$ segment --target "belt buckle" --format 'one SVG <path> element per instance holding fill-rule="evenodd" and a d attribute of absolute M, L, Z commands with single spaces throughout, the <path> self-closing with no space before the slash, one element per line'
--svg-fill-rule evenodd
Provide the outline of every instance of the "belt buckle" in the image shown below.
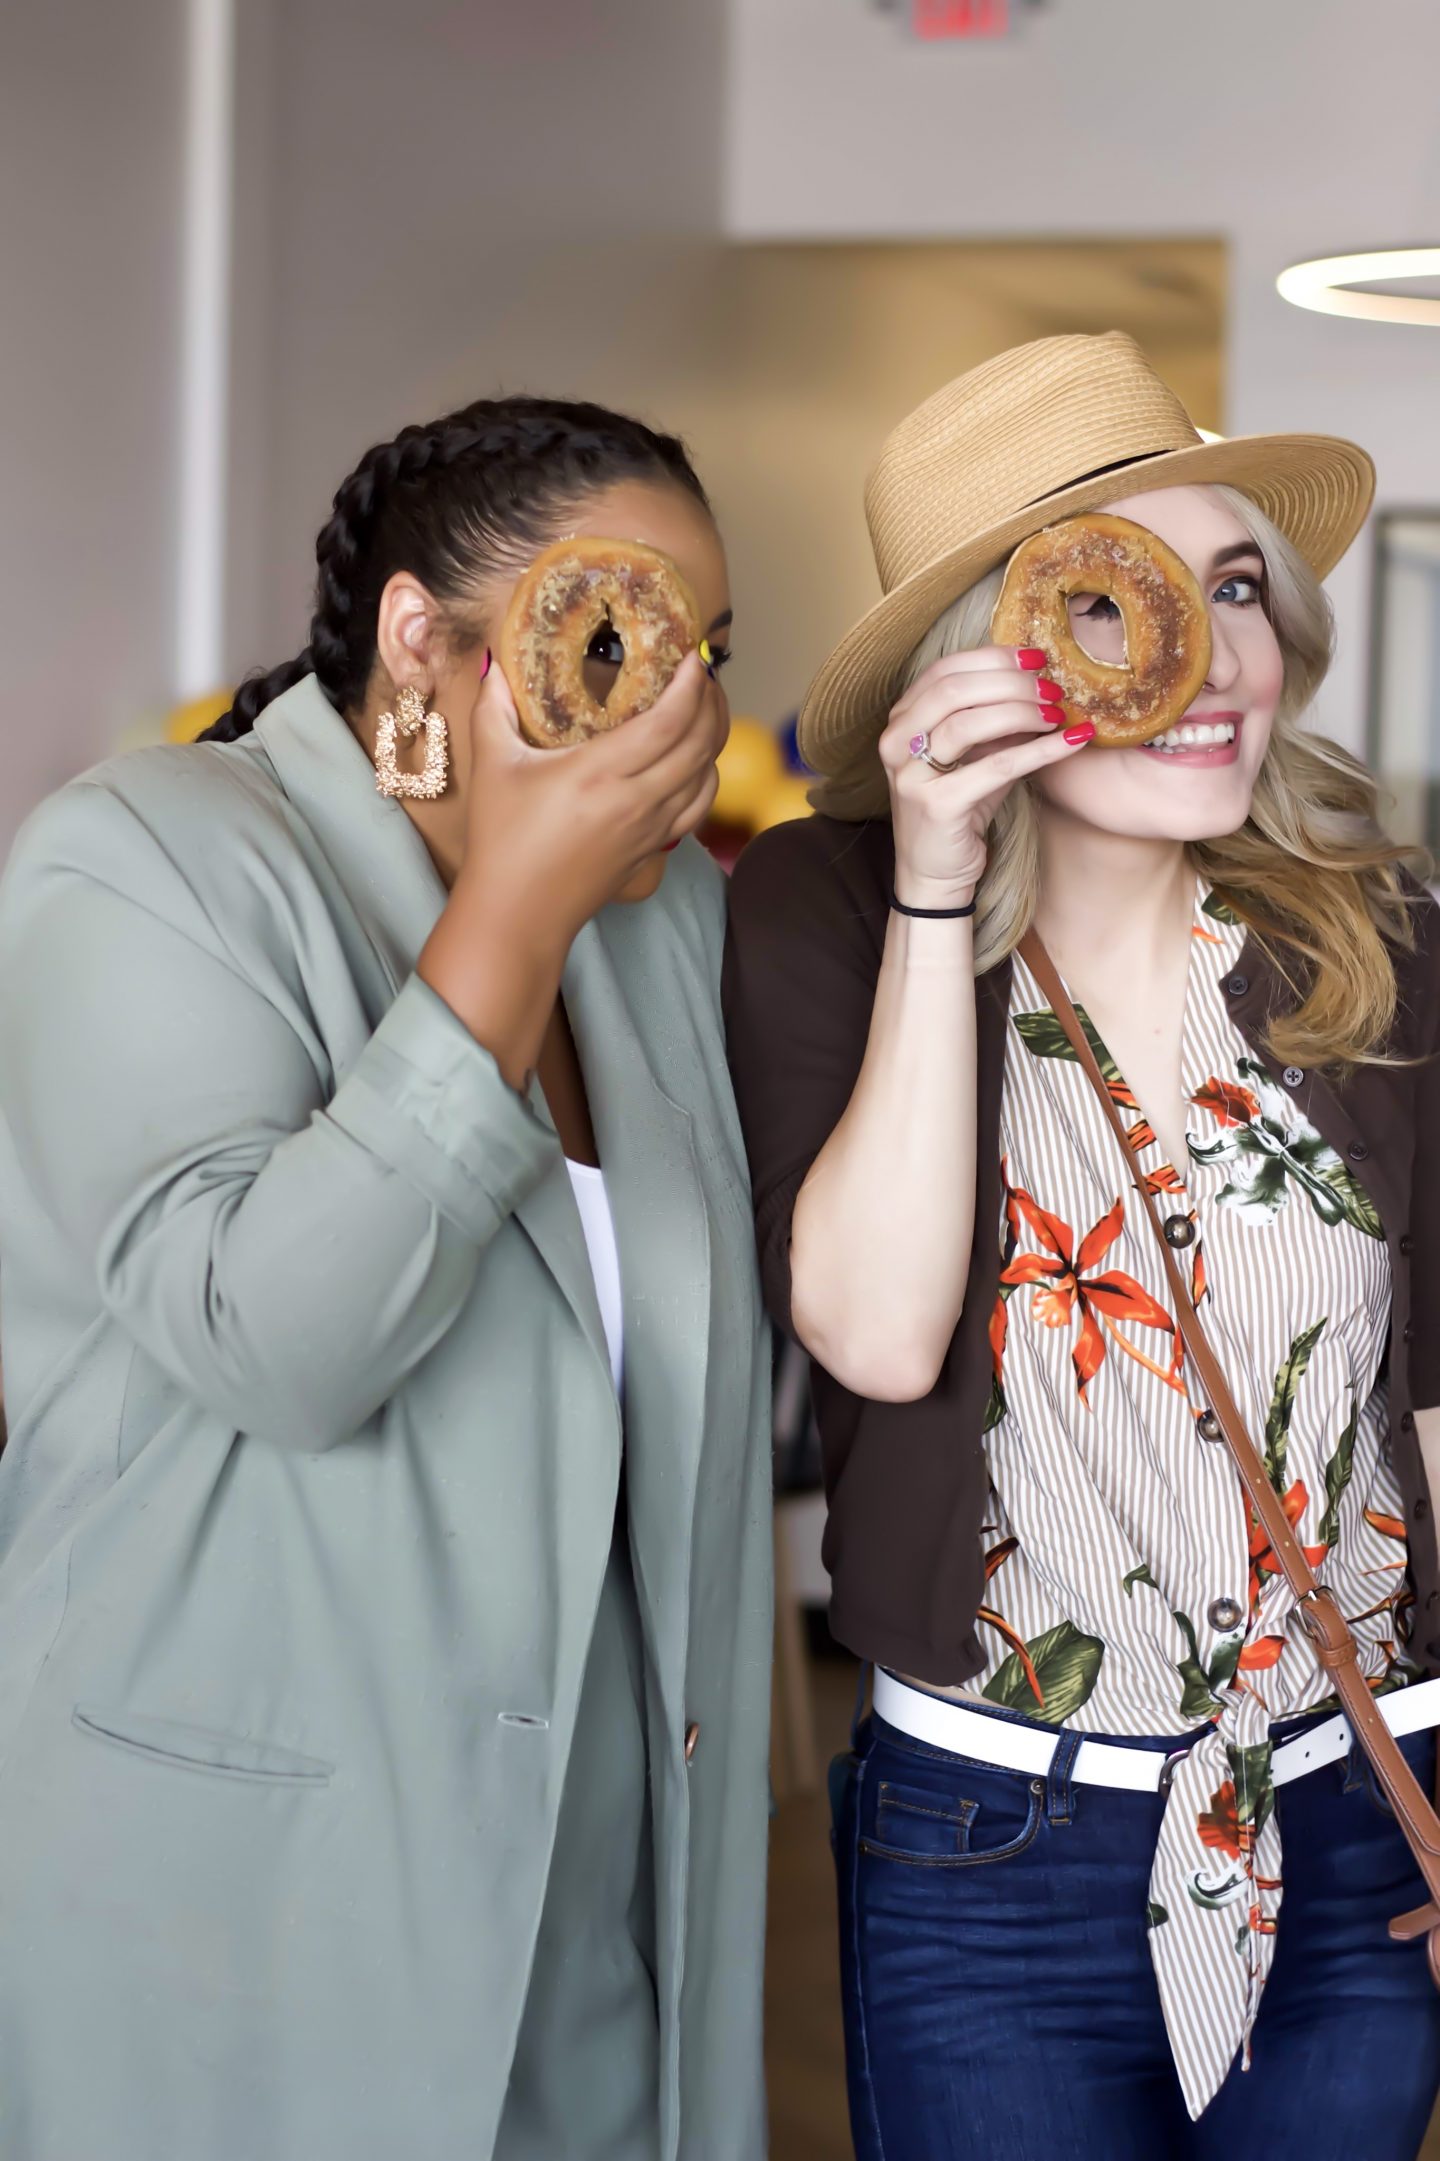
<path fill-rule="evenodd" d="M 1157 1790 L 1163 1795 L 1168 1795 L 1171 1789 L 1175 1770 L 1180 1763 L 1186 1760 L 1192 1749 L 1187 1747 L 1168 1754 L 1162 1766 Z"/>

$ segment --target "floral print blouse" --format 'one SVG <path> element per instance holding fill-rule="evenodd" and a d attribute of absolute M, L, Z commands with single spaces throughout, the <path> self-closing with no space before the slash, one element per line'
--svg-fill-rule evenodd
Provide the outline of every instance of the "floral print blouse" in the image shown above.
<path fill-rule="evenodd" d="M 1195 1738 L 1174 1771 L 1155 1857 L 1146 1919 L 1163 2008 L 1186 2103 L 1197 2117 L 1249 2041 L 1280 1923 L 1283 1866 L 1270 1777 L 1271 1725 L 1334 1700 L 1221 1439 L 1207 1439 L 1206 1402 L 1183 1351 L 1155 1241 L 1102 1109 L 1028 968 L 1015 958 L 1001 1120 L 1004 1164 L 1000 1289 L 991 1327 L 995 1377 L 985 1435 L 992 1493 L 984 1537 L 987 1598 L 979 1623 L 989 1659 L 970 1692 L 1048 1724 L 1110 1735 Z M 1399 1489 L 1382 1442 L 1391 1275 L 1380 1220 L 1363 1186 L 1246 1048 L 1220 989 L 1239 957 L 1244 931 L 1202 884 L 1198 889 L 1181 1049 L 1189 1160 L 1173 1165 L 1097 1034 L 1091 1037 L 1146 1185 L 1193 1225 L 1191 1293 L 1311 1564 L 1334 1591 L 1361 1644 L 1361 1669 L 1376 1689 L 1414 1677 L 1404 1657 L 1407 1558 Z"/>

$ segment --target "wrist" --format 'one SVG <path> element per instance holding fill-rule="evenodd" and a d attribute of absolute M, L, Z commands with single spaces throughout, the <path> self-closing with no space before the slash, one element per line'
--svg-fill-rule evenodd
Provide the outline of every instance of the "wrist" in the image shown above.
<path fill-rule="evenodd" d="M 894 900 L 904 909 L 943 914 L 974 909 L 978 890 L 978 879 L 954 881 L 933 880 L 909 874 L 897 864 L 892 890 Z"/>
<path fill-rule="evenodd" d="M 468 933 L 494 953 L 503 953 L 541 973 L 561 972 L 580 925 L 564 920 L 555 903 L 556 896 L 530 893 L 499 884 L 467 866 L 462 867 L 451 893 L 450 908 L 463 920 Z"/>

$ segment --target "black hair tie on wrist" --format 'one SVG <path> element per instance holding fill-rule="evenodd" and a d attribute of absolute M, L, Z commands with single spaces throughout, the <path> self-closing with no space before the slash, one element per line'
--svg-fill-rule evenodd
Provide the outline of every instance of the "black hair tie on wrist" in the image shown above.
<path fill-rule="evenodd" d="M 975 915 L 977 904 L 975 900 L 963 906 L 950 909 L 926 909 L 914 908 L 900 902 L 892 892 L 890 904 L 893 911 L 910 918 L 925 920 L 949 920 L 967 918 Z"/>

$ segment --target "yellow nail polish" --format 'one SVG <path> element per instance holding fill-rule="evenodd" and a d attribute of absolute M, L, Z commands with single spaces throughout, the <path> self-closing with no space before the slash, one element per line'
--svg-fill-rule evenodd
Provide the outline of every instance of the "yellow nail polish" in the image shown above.
<path fill-rule="evenodd" d="M 698 649 L 700 657 L 705 666 L 710 667 L 713 663 L 713 655 L 707 639 L 702 637 Z"/>

